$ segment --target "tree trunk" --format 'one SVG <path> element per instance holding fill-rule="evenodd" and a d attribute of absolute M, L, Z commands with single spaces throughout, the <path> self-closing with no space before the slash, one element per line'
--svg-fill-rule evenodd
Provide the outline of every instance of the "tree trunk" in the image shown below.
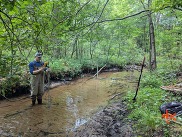
<path fill-rule="evenodd" d="M 78 37 L 76 37 L 75 46 L 76 50 L 75 48 L 76 52 L 76 59 L 78 59 L 78 53 L 79 55 L 78 51 L 79 53 L 78 49 L 79 51 L 78 46 Z"/>
<path fill-rule="evenodd" d="M 120 57 L 121 51 L 121 44 L 119 44 L 118 53 L 118 59 Z"/>
<path fill-rule="evenodd" d="M 93 55 L 92 52 L 93 54 L 92 49 L 92 38 L 90 36 L 90 57 L 92 60 L 93 57 Z"/>
<path fill-rule="evenodd" d="M 156 69 L 157 67 L 156 59 L 156 55 L 155 40 L 154 27 L 152 18 L 151 11 L 148 12 L 149 26 L 149 30 L 150 44 L 150 54 L 149 61 L 150 69 L 151 71 Z M 152 0 L 148 0 L 148 3 L 149 7 L 150 7 Z"/>
<path fill-rule="evenodd" d="M 146 23 L 145 23 L 144 27 L 144 31 L 143 34 L 144 32 L 143 39 L 143 43 L 144 51 L 147 52 L 148 52 L 147 44 L 148 46 L 147 38 L 146 27 Z"/>
<path fill-rule="evenodd" d="M 76 60 L 78 57 L 78 50 L 77 46 L 78 42 L 77 44 L 78 40 L 77 42 L 78 38 L 78 36 L 75 36 L 75 38 L 73 42 L 73 47 L 71 55 L 71 57 L 72 59 L 74 54 L 76 51 Z"/>
<path fill-rule="evenodd" d="M 150 35 L 149 33 L 150 39 L 150 70 L 155 70 L 157 68 L 156 59 L 156 52 L 155 43 L 155 39 L 154 28 L 152 19 L 151 14 L 151 12 L 149 12 L 149 31 Z"/>

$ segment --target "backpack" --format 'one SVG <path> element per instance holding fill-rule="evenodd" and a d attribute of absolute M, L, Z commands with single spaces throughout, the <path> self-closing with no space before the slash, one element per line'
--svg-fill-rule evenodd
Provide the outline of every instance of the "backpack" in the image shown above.
<path fill-rule="evenodd" d="M 167 109 L 169 113 L 172 114 L 176 113 L 177 117 L 178 116 L 182 114 L 182 103 L 178 102 L 170 102 L 168 103 L 162 104 L 159 109 L 160 109 L 161 113 L 161 114 L 165 114 L 166 112 Z"/>

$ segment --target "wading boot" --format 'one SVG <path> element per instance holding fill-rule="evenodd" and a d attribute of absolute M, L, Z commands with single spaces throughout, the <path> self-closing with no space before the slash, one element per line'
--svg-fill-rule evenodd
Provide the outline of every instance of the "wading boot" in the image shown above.
<path fill-rule="evenodd" d="M 32 106 L 34 106 L 36 101 L 35 99 L 32 99 Z"/>
<path fill-rule="evenodd" d="M 37 99 L 38 103 L 38 104 L 42 104 L 42 99 Z"/>

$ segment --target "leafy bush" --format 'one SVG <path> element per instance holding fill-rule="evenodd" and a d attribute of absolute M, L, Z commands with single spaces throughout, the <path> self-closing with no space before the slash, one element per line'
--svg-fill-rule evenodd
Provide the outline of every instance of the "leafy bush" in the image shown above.
<path fill-rule="evenodd" d="M 161 57 L 159 59 L 158 68 L 156 72 L 159 75 L 157 76 L 161 76 L 163 80 L 164 84 L 169 84 L 167 83 L 174 84 L 176 81 L 176 73 L 180 71 L 181 61 L 181 60 L 174 59 L 172 60 L 167 60 Z"/>
<path fill-rule="evenodd" d="M 79 64 L 78 60 L 68 59 L 54 59 L 54 61 L 49 64 L 49 65 L 51 69 L 51 73 L 53 76 L 51 77 L 58 77 L 56 78 L 61 79 L 66 76 L 73 77 L 74 77 L 80 73 L 81 71 L 81 67 L 82 67 L 80 63 Z"/>
<path fill-rule="evenodd" d="M 11 76 L 7 76 L 2 82 L 1 80 L 0 86 L 1 88 L 0 93 L 5 96 L 6 95 L 10 95 L 14 92 L 15 92 L 16 87 L 20 85 L 21 81 L 20 80 L 21 77 L 18 75 L 15 75 Z"/>
<path fill-rule="evenodd" d="M 158 88 L 162 85 L 162 78 L 160 76 L 156 75 L 156 74 L 154 71 L 153 73 L 149 73 L 143 76 L 141 83 L 141 87 L 145 87 Z"/>

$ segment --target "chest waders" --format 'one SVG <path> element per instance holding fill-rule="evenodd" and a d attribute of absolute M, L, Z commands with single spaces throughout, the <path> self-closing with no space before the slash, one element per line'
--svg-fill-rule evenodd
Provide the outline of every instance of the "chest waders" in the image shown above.
<path fill-rule="evenodd" d="M 38 104 L 42 104 L 42 98 L 44 91 L 44 72 L 40 72 L 42 73 L 39 73 L 35 75 L 31 75 L 31 80 L 30 78 L 31 84 L 31 93 L 32 105 L 36 105 L 35 104 L 37 98 Z"/>

